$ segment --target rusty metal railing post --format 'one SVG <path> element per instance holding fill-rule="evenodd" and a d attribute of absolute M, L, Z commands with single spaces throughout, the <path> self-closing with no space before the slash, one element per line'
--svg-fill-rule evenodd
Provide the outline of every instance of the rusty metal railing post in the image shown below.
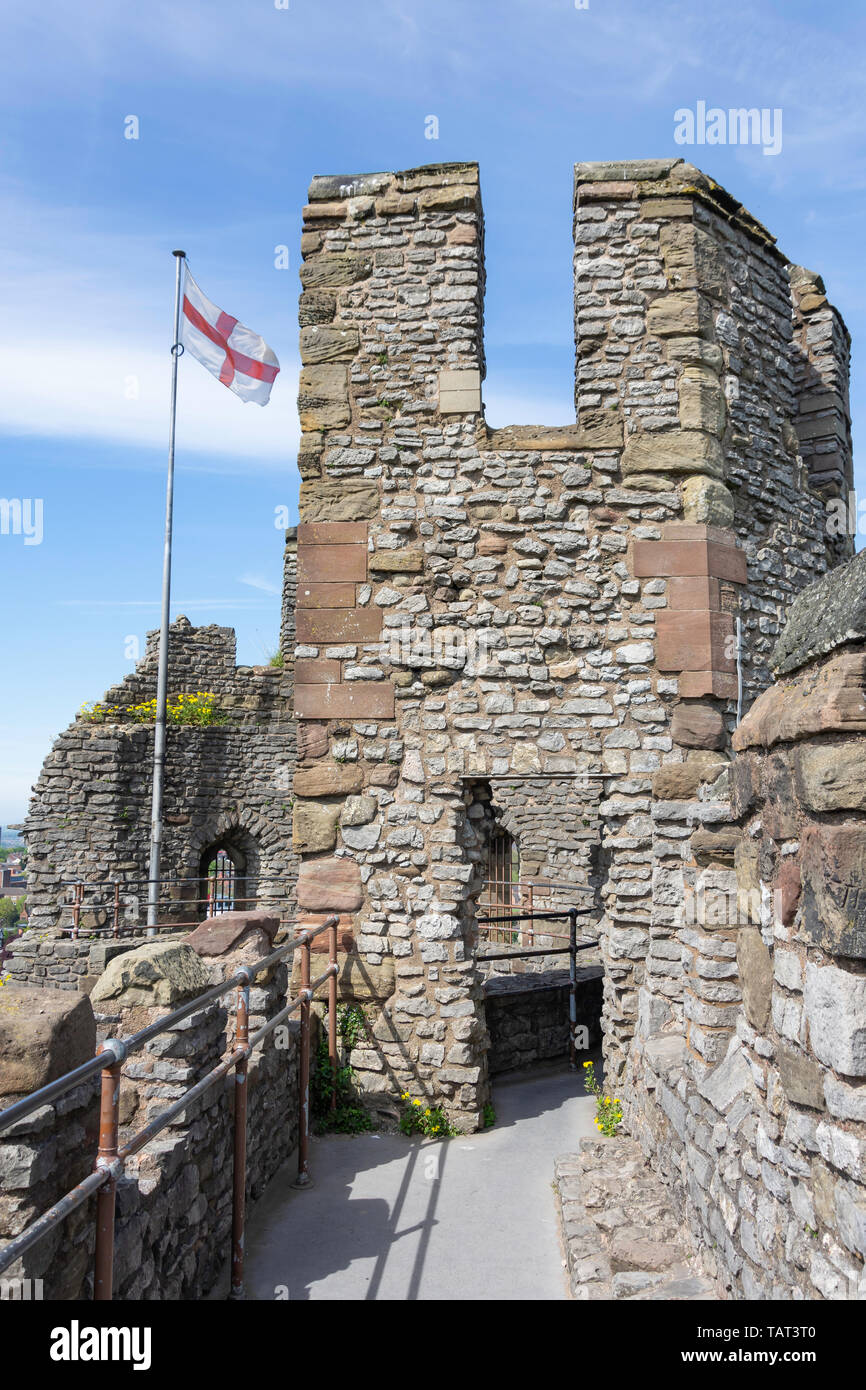
<path fill-rule="evenodd" d="M 108 1054 L 113 1060 L 104 1067 L 101 1076 L 99 1141 L 95 1170 L 109 1173 L 109 1178 L 97 1191 L 96 1230 L 94 1266 L 94 1301 L 110 1301 L 113 1296 L 113 1274 L 116 1191 L 117 1179 L 123 1170 L 118 1155 L 120 1069 L 127 1050 L 120 1040 L 106 1039 L 100 1050 L 100 1055 Z"/>
<path fill-rule="evenodd" d="M 83 897 L 83 883 L 75 883 L 75 894 L 73 904 L 73 919 L 72 940 L 78 939 L 79 931 L 81 908 Z"/>
<path fill-rule="evenodd" d="M 233 1190 L 231 1280 L 230 1299 L 243 1299 L 246 1177 L 248 1067 L 247 1052 L 238 1060 L 235 1069 L 233 1154 Z M 235 1042 L 236 1049 L 247 1049 L 249 1042 L 249 1007 L 250 977 L 244 970 L 245 980 L 238 985 L 237 996 Z"/>
<path fill-rule="evenodd" d="M 576 1004 L 577 938 L 577 912 L 574 908 L 568 912 L 569 924 L 569 1062 L 571 1070 L 575 1070 L 577 1065 L 576 1044 L 577 1014 Z"/>
<path fill-rule="evenodd" d="M 293 1186 L 299 1188 L 308 1187 L 311 1183 L 309 1168 L 310 1106 L 311 1021 L 311 939 L 308 933 L 298 939 L 301 951 L 300 1010 L 299 1117 L 298 1174 Z"/>
<path fill-rule="evenodd" d="M 338 1063 L 337 1040 L 337 927 L 336 923 L 328 929 L 329 959 L 329 966 L 332 972 L 328 982 L 328 1016 L 329 1020 L 328 1039 L 329 1057 L 331 1068 L 331 1092 L 330 1107 L 332 1112 L 336 1110 L 337 1096 L 337 1073 Z"/>

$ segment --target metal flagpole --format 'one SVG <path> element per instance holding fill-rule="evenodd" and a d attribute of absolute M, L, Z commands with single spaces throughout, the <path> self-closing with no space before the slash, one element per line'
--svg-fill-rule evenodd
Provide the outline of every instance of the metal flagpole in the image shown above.
<path fill-rule="evenodd" d="M 181 320 L 181 295 L 184 251 L 176 250 L 172 253 L 176 258 L 176 273 L 169 434 L 161 614 L 153 764 L 150 856 L 148 881 L 147 936 L 155 936 L 158 918 L 163 788 L 165 760 L 168 662 L 174 477 L 175 434 L 178 360 L 184 348 L 180 342 Z"/>

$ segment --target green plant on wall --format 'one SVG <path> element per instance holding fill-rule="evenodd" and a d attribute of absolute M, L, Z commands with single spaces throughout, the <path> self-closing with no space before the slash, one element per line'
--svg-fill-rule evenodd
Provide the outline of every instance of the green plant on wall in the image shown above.
<path fill-rule="evenodd" d="M 353 1070 L 349 1064 L 337 1065 L 336 1072 L 329 1057 L 327 1018 L 326 1014 L 316 1050 L 316 1067 L 310 1079 L 310 1102 L 313 1127 L 319 1133 L 332 1132 L 354 1134 L 370 1130 L 372 1126 L 370 1115 L 358 1101 Z M 366 1037 L 366 1020 L 362 1009 L 356 1005 L 339 1005 L 337 1011 L 337 1033 L 346 1053 Z M 336 1080 L 336 1105 L 331 1105 L 335 1078 Z"/>
<path fill-rule="evenodd" d="M 586 1090 L 596 1098 L 596 1112 L 595 1125 L 598 1131 L 606 1137 L 612 1137 L 616 1135 L 623 1119 L 622 1105 L 618 1098 L 605 1096 L 595 1076 L 593 1063 L 589 1061 L 583 1063 Z"/>
<path fill-rule="evenodd" d="M 427 1106 L 423 1100 L 411 1097 L 407 1091 L 400 1096 L 405 1106 L 399 1122 L 400 1131 L 407 1135 L 419 1134 L 425 1137 L 440 1139 L 454 1137 L 458 1132 L 449 1122 L 441 1108 Z"/>

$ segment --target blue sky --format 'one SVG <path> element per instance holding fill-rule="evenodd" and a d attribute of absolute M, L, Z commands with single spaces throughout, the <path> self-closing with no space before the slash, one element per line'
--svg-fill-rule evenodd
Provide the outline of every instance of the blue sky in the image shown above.
<path fill-rule="evenodd" d="M 26 547 L 21 536 L 0 536 L 5 655 L 0 713 L 0 825 L 20 819 L 43 757 L 77 708 L 131 669 L 127 642 L 158 622 L 174 247 L 183 246 L 204 293 L 267 338 L 284 367 L 267 409 L 244 405 L 189 358 L 181 363 L 173 613 L 236 627 L 241 661 L 264 661 L 277 643 L 282 535 L 274 526 L 274 508 L 296 502 L 297 269 L 301 210 L 311 175 L 397 169 L 443 160 L 479 160 L 487 228 L 486 404 L 490 423 L 566 423 L 572 416 L 571 166 L 576 160 L 685 155 L 725 185 L 770 227 L 788 257 L 821 272 L 854 337 L 854 442 L 866 405 L 857 370 L 866 333 L 862 254 L 866 183 L 863 0 L 700 3 L 663 0 L 516 0 L 319 0 L 151 0 L 142 5 L 44 0 L 37 6 L 5 6 L 0 40 L 0 495 L 44 500 L 44 541 Z M 682 148 L 673 143 L 674 111 L 698 103 L 783 109 L 783 148 L 774 158 L 755 147 Z M 275 269 L 274 247 L 290 247 L 290 270 Z M 140 139 L 123 138 L 129 115 L 138 116 Z M 427 116 L 438 116 L 439 139 L 425 139 Z"/>

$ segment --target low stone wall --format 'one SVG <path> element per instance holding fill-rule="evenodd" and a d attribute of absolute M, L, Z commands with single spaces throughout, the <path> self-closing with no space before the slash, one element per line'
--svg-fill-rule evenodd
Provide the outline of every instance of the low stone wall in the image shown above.
<path fill-rule="evenodd" d="M 490 1042 L 488 1066 L 491 1075 L 566 1056 L 569 1042 L 569 971 L 556 970 L 543 973 L 515 974 L 489 977 L 484 986 L 485 1009 Z M 602 967 L 582 967 L 578 972 L 577 999 L 577 1022 L 589 1028 L 589 1047 L 597 1046 L 601 1041 Z"/>
<path fill-rule="evenodd" d="M 52 928 L 44 930 L 30 929 L 12 943 L 5 967 L 14 985 L 70 991 L 89 992 L 110 961 L 117 955 L 135 949 L 150 940 L 145 929 L 125 932 L 118 939 L 107 935 L 94 936 L 89 933 L 74 939 L 66 932 Z M 157 929 L 160 937 L 183 936 L 189 932 L 189 925 L 178 928 Z"/>
<path fill-rule="evenodd" d="M 0 991 L 0 1108 L 91 1057 L 96 1043 L 108 1036 L 127 1037 L 271 950 L 278 919 L 240 912 L 206 922 L 184 941 L 153 941 L 113 958 L 89 995 L 8 985 Z M 236 1085 L 233 1072 L 212 1087 L 127 1163 L 117 1190 L 114 1297 L 120 1299 L 191 1299 L 204 1296 L 226 1278 L 230 1246 L 232 1169 L 232 1119 Z M 45 1108 L 0 1137 L 0 1241 L 13 1237 L 93 1169 L 97 1140 L 98 1079 Z M 221 1062 L 233 1045 L 233 992 L 206 1004 L 129 1056 L 122 1065 L 120 1099 L 121 1146 Z M 250 1060 L 248 1077 L 247 1192 L 255 1200 L 298 1143 L 298 1055 L 297 1024 L 275 1031 Z M 45 1298 L 72 1299 L 92 1297 L 93 1199 L 25 1255 L 9 1275 L 43 1279 Z M 250 991 L 250 1032 L 284 1006 L 288 979 L 284 963 L 259 976 Z M 22 1066 L 22 1055 L 44 1060 L 40 1068 Z"/>

